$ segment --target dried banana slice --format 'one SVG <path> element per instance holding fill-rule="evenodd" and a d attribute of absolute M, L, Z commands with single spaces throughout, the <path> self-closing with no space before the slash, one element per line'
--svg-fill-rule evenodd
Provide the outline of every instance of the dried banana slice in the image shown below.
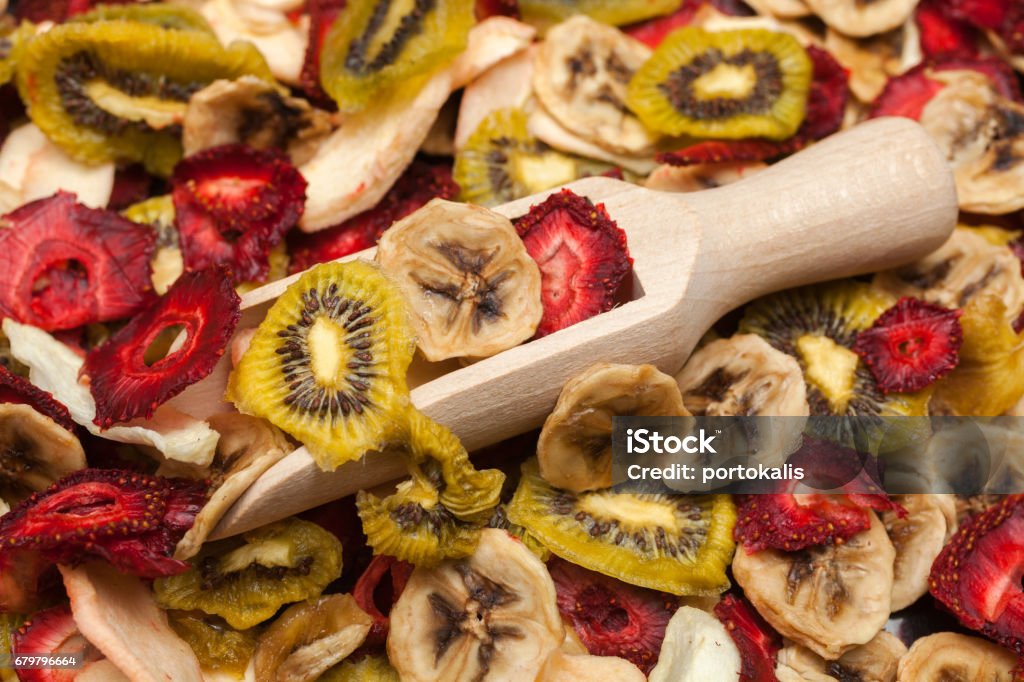
<path fill-rule="evenodd" d="M 886 631 L 881 631 L 868 643 L 852 649 L 835 661 L 827 661 L 805 647 L 791 643 L 779 651 L 775 671 L 778 682 L 832 682 L 836 681 L 879 682 L 896 682 L 899 660 L 907 652 L 907 648 L 897 637 Z"/>
<path fill-rule="evenodd" d="M 226 45 L 236 41 L 246 41 L 255 45 L 265 59 L 274 77 L 285 83 L 298 84 L 308 40 L 308 19 L 293 23 L 287 13 L 299 8 L 293 3 L 268 3 L 257 0 L 209 0 L 199 9 L 222 43 Z"/>
<path fill-rule="evenodd" d="M 312 603 L 306 602 L 291 606 L 280 615 L 260 637 L 254 656 L 256 680 L 269 682 L 313 682 L 330 668 L 347 657 L 364 642 L 374 620 L 361 609 L 350 594 L 334 594 L 321 597 Z"/>
<path fill-rule="evenodd" d="M 439 361 L 455 357 L 487 357 L 518 345 L 533 336 L 543 314 L 540 271 L 508 218 L 482 207 L 436 199 L 392 226 L 381 238 L 376 256 L 383 272 L 397 284 L 409 307 L 420 350 L 429 361 Z"/>
<path fill-rule="evenodd" d="M 890 613 L 895 551 L 880 520 L 869 511 L 872 526 L 841 544 L 822 546 L 791 553 L 774 550 L 765 550 L 751 554 L 741 549 L 735 555 L 732 566 L 734 577 L 759 613 L 780 633 L 826 659 L 835 660 L 850 650 L 871 640 L 884 626 Z"/>
<path fill-rule="evenodd" d="M 708 163 L 689 166 L 674 166 L 666 164 L 660 165 L 652 171 L 643 184 L 649 189 L 671 192 L 692 192 L 719 187 L 733 183 L 767 168 L 769 166 L 762 162 L 738 161 L 734 162 Z"/>
<path fill-rule="evenodd" d="M 1024 105 L 999 95 L 986 77 L 977 72 L 947 71 L 933 74 L 929 77 L 948 84 L 924 106 L 919 122 L 934 138 L 953 166 L 960 209 L 985 214 L 1004 214 L 1024 208 L 1024 192 L 1019 191 L 1024 184 Z"/>
<path fill-rule="evenodd" d="M 301 165 L 313 157 L 319 145 L 333 129 L 331 116 L 323 111 L 312 107 L 305 100 L 290 96 L 275 85 L 251 76 L 244 76 L 235 80 L 218 80 L 194 94 L 190 99 L 183 121 L 183 145 L 186 156 L 207 148 L 240 142 L 257 149 L 275 148 L 287 151 L 294 164 Z"/>
<path fill-rule="evenodd" d="M 894 501 L 906 509 L 907 515 L 901 519 L 894 511 L 882 512 L 881 518 L 896 552 L 891 610 L 896 611 L 911 605 L 928 592 L 928 576 L 933 562 L 946 542 L 956 530 L 956 513 L 954 496 L 947 494 L 909 494 L 894 497 Z"/>
<path fill-rule="evenodd" d="M 860 102 L 871 102 L 880 95 L 890 78 L 901 74 L 920 63 L 923 57 L 916 24 L 912 18 L 899 27 L 869 38 L 859 39 L 851 38 L 831 28 L 827 29 L 823 45 L 849 72 L 849 88 Z"/>
<path fill-rule="evenodd" d="M 871 286 L 896 296 L 911 296 L 951 308 L 962 308 L 975 297 L 988 294 L 998 297 L 1006 305 L 1006 322 L 1015 321 L 1024 305 L 1024 281 L 1019 260 L 1008 247 L 990 243 L 977 230 L 959 226 L 942 247 L 920 260 L 897 269 L 881 272 L 875 276 Z"/>
<path fill-rule="evenodd" d="M 532 680 L 564 639 L 564 628 L 557 608 L 554 584 L 544 564 L 523 545 L 501 530 L 488 529 L 483 531 L 477 551 L 467 559 L 446 562 L 433 569 L 416 568 L 390 615 L 389 657 L 404 682 Z"/>
<path fill-rule="evenodd" d="M 893 29 L 904 23 L 911 15 L 919 0 L 876 0 L 872 2 L 864 2 L 860 0 L 804 0 L 810 9 L 830 27 L 847 35 L 857 37 L 866 37 Z"/>
<path fill-rule="evenodd" d="M 537 450 L 541 476 L 552 486 L 576 492 L 606 488 L 612 486 L 612 420 L 614 416 L 688 416 L 678 387 L 673 379 L 652 365 L 633 365 L 598 363 L 565 383 L 554 410 L 545 421 L 538 443 Z"/>
<path fill-rule="evenodd" d="M 198 468 L 167 461 L 157 473 L 166 476 L 189 476 L 208 479 L 210 484 L 207 502 L 196 517 L 192 526 L 176 546 L 175 559 L 186 560 L 197 554 L 213 529 L 231 506 L 261 474 L 293 450 L 283 433 L 263 419 L 235 413 L 226 413 L 209 416 L 210 426 L 220 434 L 214 458 L 209 467 Z"/>
<path fill-rule="evenodd" d="M 17 501 L 36 491 L 42 491 L 64 476 L 87 466 L 84 451 L 78 439 L 69 431 L 25 404 L 0 403 L 0 496 L 9 501 Z"/>
<path fill-rule="evenodd" d="M 740 334 L 727 339 L 719 339 L 706 345 L 693 354 L 683 369 L 676 377 L 686 409 L 693 414 L 701 416 L 757 416 L 764 415 L 787 416 L 808 416 L 809 412 L 803 373 L 795 358 L 777 350 L 756 334 Z"/>
<path fill-rule="evenodd" d="M 10 509 L 10 508 L 6 501 L 0 498 L 0 516 L 6 514 Z"/>
<path fill-rule="evenodd" d="M 680 607 L 668 623 L 657 664 L 649 675 L 649 682 L 701 682 L 707 680 L 728 680 L 739 679 L 742 667 L 739 650 L 723 624 L 711 614 L 690 606 Z"/>
<path fill-rule="evenodd" d="M 657 139 L 625 105 L 628 84 L 636 70 L 651 57 L 651 49 L 615 28 L 583 15 L 577 15 L 551 29 L 537 51 L 534 67 L 533 83 L 538 99 L 560 124 L 582 138 L 614 152 L 637 154 L 652 149 Z"/>
<path fill-rule="evenodd" d="M 560 650 L 556 651 L 551 655 L 538 675 L 535 682 L 589 682 L 600 679 L 610 679 L 619 682 L 647 682 L 647 678 L 637 666 L 625 659 L 614 656 L 605 656 L 587 655 L 585 648 L 582 654 L 567 654 Z"/>
<path fill-rule="evenodd" d="M 811 10 L 803 0 L 747 0 L 746 4 L 750 5 L 758 14 L 765 15 L 780 19 L 798 19 L 812 14 Z"/>
<path fill-rule="evenodd" d="M 984 680 L 988 682 L 1010 682 L 1017 679 L 1013 671 L 1017 665 L 1017 658 L 1009 650 L 982 638 L 947 632 L 942 632 L 918 639 L 899 662 L 897 682 L 943 682 L 947 680 Z"/>

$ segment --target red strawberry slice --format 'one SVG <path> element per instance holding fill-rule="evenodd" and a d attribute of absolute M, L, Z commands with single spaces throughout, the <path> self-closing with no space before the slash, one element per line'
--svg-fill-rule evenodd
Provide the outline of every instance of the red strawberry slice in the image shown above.
<path fill-rule="evenodd" d="M 291 273 L 300 272 L 319 263 L 331 261 L 376 245 L 382 233 L 395 222 L 415 211 L 434 198 L 455 199 L 460 189 L 453 179 L 450 165 L 416 160 L 411 165 L 374 208 L 368 210 L 335 226 L 311 234 L 294 231 L 287 237 L 291 256 L 290 269 Z"/>
<path fill-rule="evenodd" d="M 778 682 L 774 671 L 777 654 L 782 645 L 782 638 L 760 615 L 747 601 L 732 594 L 727 594 L 714 608 L 714 615 L 723 623 L 740 652 L 742 668 L 738 682 Z"/>
<path fill-rule="evenodd" d="M 157 407 L 209 374 L 225 351 L 240 317 L 240 300 L 226 271 L 220 267 L 185 274 L 152 306 L 138 315 L 108 340 L 87 355 L 82 371 L 90 380 L 89 388 L 97 404 L 95 423 L 103 428 L 138 417 L 150 418 Z M 155 362 L 147 363 L 146 352 L 163 331 L 178 328 L 187 336 L 182 346 Z"/>
<path fill-rule="evenodd" d="M 83 663 L 99 660 L 103 656 L 79 631 L 68 605 L 59 605 L 36 613 L 17 630 L 12 634 L 12 654 L 24 656 L 47 656 L 76 655 L 78 660 Z M 43 667 L 38 669 L 24 668 L 18 669 L 18 679 L 22 682 L 72 682 L 80 671 L 74 668 L 49 668 Z"/>
<path fill-rule="evenodd" d="M 951 15 L 980 28 L 994 31 L 1005 43 L 1013 54 L 1024 54 L 1024 6 L 1017 0 L 949 0 L 949 11 Z"/>
<path fill-rule="evenodd" d="M 320 62 L 323 45 L 331 25 L 346 5 L 346 0 L 308 0 L 306 4 L 310 19 L 309 39 L 299 80 L 299 84 L 307 96 L 318 106 L 332 111 L 336 110 L 337 105 L 324 91 L 320 82 Z"/>
<path fill-rule="evenodd" d="M 367 645 L 382 645 L 386 642 L 389 629 L 389 617 L 390 611 L 404 590 L 414 566 L 386 555 L 376 555 L 355 584 L 353 591 L 353 597 L 359 605 L 374 621 L 365 643 Z"/>
<path fill-rule="evenodd" d="M 258 150 L 242 145 L 226 145 L 205 150 L 186 158 L 177 165 L 171 178 L 172 195 L 176 214 L 175 219 L 186 269 L 199 270 L 218 265 L 227 266 L 236 281 L 265 279 L 269 269 L 269 252 L 299 220 L 304 210 L 306 182 L 296 168 L 277 150 Z"/>
<path fill-rule="evenodd" d="M 903 297 L 875 321 L 871 327 L 859 333 L 853 349 L 867 364 L 883 393 L 917 391 L 931 384 L 954 369 L 958 363 L 960 347 L 962 343 L 962 330 L 959 320 L 962 310 L 950 309 L 910 297 Z"/>
<path fill-rule="evenodd" d="M 187 564 L 172 558 L 175 545 L 190 527 L 206 500 L 207 483 L 200 481 L 165 478 L 118 470 L 83 469 L 65 477 L 43 492 L 34 494 L 14 507 L 0 519 L 0 564 L 20 570 L 31 585 L 34 581 L 26 568 L 39 557 L 52 563 L 75 564 L 92 557 L 106 560 L 123 572 L 147 578 L 153 578 L 180 573 L 188 568 Z"/>
<path fill-rule="evenodd" d="M 705 5 L 709 5 L 725 15 L 746 16 L 753 14 L 749 7 L 743 3 L 736 0 L 683 0 L 677 10 L 673 13 L 634 24 L 623 29 L 627 34 L 655 49 L 669 35 L 676 30 L 690 24 L 699 10 Z"/>
<path fill-rule="evenodd" d="M 482 21 L 487 18 L 494 16 L 506 16 L 519 19 L 520 14 L 517 0 L 476 0 L 475 7 L 475 13 L 478 21 Z"/>
<path fill-rule="evenodd" d="M 937 600 L 948 609 L 967 627 L 981 632 L 1013 650 L 1019 655 L 1024 655 L 1024 593 L 1021 586 L 1024 573 L 1024 495 L 1011 495 L 963 523 L 934 561 L 929 578 L 930 591 Z"/>
<path fill-rule="evenodd" d="M 153 187 L 157 184 L 156 178 L 148 173 L 141 164 L 134 164 L 124 167 L 118 168 L 115 174 L 114 183 L 107 206 L 109 210 L 120 211 L 151 196 Z"/>
<path fill-rule="evenodd" d="M 0 219 L 9 229 L 0 229 L 0 315 L 50 331 L 70 329 L 87 324 L 114 320 L 132 315 L 153 300 L 150 259 L 155 247 L 156 234 L 153 230 L 133 223 L 113 212 L 89 208 L 77 203 L 73 194 L 61 192 L 51 197 L 31 202 Z"/>
<path fill-rule="evenodd" d="M 587 199 L 567 190 L 563 190 L 530 209 L 529 213 L 516 221 L 516 228 L 529 254 L 538 264 L 542 278 L 543 316 L 536 333 L 536 339 L 612 309 L 618 289 L 633 267 L 625 234 L 607 214 L 602 203 L 596 206 Z"/>
<path fill-rule="evenodd" d="M 53 398 L 52 394 L 38 388 L 27 380 L 11 372 L 5 367 L 0 364 L 0 403 L 27 404 L 41 414 L 48 417 L 61 426 L 70 431 L 75 430 L 75 425 L 67 409 L 64 405 Z"/>
<path fill-rule="evenodd" d="M 991 58 L 949 58 L 930 63 L 922 64 L 895 78 L 890 79 L 883 91 L 872 105 L 870 117 L 889 116 L 900 116 L 918 120 L 928 102 L 945 87 L 944 83 L 929 76 L 931 72 L 958 70 L 973 70 L 983 74 L 992 82 L 996 90 L 1003 96 L 1016 101 L 1022 101 L 1022 94 L 1016 75 L 1010 67 L 1000 60 Z"/>
<path fill-rule="evenodd" d="M 703 141 L 677 151 L 661 153 L 657 157 L 658 162 L 679 166 L 732 161 L 768 161 L 796 152 L 814 141 L 827 137 L 838 130 L 844 117 L 847 98 L 848 72 L 826 51 L 810 45 L 806 50 L 814 65 L 812 85 L 808 99 L 805 119 L 793 137 L 782 141 L 755 139 L 732 141 Z"/>
<path fill-rule="evenodd" d="M 101 4 L 100 0 L 19 0 L 13 4 L 12 11 L 18 19 L 31 21 L 37 23 L 48 21 L 60 23 L 73 16 L 89 11 L 97 5 Z M 102 4 L 134 4 L 139 0 L 102 0 Z"/>
<path fill-rule="evenodd" d="M 978 56 L 978 50 L 975 32 L 970 25 L 953 17 L 949 10 L 948 3 L 943 0 L 927 0 L 916 7 L 914 18 L 919 30 L 921 48 L 926 59 L 938 59 L 951 57 L 962 58 L 974 58 Z"/>
<path fill-rule="evenodd" d="M 618 656 L 631 661 L 648 675 L 657 662 L 668 623 L 678 607 L 678 601 L 671 595 L 626 584 L 607 576 L 590 571 L 564 560 L 554 558 L 547 564 L 556 588 L 558 608 L 563 618 L 569 621 L 582 643 L 591 654 L 601 656 Z"/>

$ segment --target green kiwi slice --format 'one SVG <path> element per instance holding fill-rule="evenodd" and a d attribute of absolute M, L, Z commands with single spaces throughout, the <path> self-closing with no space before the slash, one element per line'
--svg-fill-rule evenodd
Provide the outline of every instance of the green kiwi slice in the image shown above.
<path fill-rule="evenodd" d="M 465 48 L 469 30 L 474 21 L 474 3 L 469 0 L 368 0 L 347 3 L 329 29 L 321 53 L 320 84 L 344 112 L 354 112 L 365 108 L 378 93 L 399 86 L 409 87 L 410 79 L 429 73 L 453 58 Z"/>
<path fill-rule="evenodd" d="M 90 164 L 111 161 L 143 162 L 150 172 L 167 176 L 181 156 L 180 125 L 190 96 L 214 80 L 251 74 L 270 81 L 272 77 L 264 59 L 252 44 L 238 42 L 225 49 L 214 36 L 195 30 L 166 29 L 152 24 L 133 21 L 98 21 L 64 23 L 31 40 L 19 54 L 16 78 L 18 89 L 33 122 L 55 143 L 76 159 Z"/>
<path fill-rule="evenodd" d="M 673 12 L 680 6 L 679 0 L 519 0 L 519 8 L 527 21 L 544 25 L 557 23 L 576 14 L 584 14 L 604 23 L 618 26 L 636 22 Z"/>
<path fill-rule="evenodd" d="M 648 128 L 670 135 L 733 139 L 757 137 L 779 140 L 792 136 L 803 122 L 813 66 L 805 50 L 791 34 L 761 29 L 750 29 L 712 32 L 690 27 L 672 33 L 633 77 L 628 88 L 627 104 Z"/>
<path fill-rule="evenodd" d="M 555 554 L 584 567 L 632 584 L 680 595 L 708 595 L 720 593 L 729 587 L 726 571 L 735 547 L 732 532 L 737 515 L 729 495 L 672 495 L 617 493 L 609 489 L 575 493 L 554 488 L 541 478 L 536 459 L 524 463 L 522 479 L 508 508 L 508 520 L 525 528 Z"/>
<path fill-rule="evenodd" d="M 462 200 L 484 206 L 494 206 L 570 182 L 578 178 L 581 170 L 577 160 L 551 149 L 530 134 L 527 127 L 528 115 L 520 109 L 509 108 L 496 110 L 484 118 L 455 157 L 453 176 L 460 187 Z"/>

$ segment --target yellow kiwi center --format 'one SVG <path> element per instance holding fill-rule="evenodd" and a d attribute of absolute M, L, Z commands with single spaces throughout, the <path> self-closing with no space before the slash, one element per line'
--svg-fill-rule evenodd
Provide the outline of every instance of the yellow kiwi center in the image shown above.
<path fill-rule="evenodd" d="M 646 528 L 661 527 L 667 532 L 674 535 L 680 530 L 672 507 L 665 505 L 663 501 L 649 501 L 640 496 L 627 494 L 616 494 L 614 495 L 584 495 L 579 500 L 579 509 L 596 518 L 611 518 L 628 520 L 630 524 Z"/>
<path fill-rule="evenodd" d="M 807 380 L 824 395 L 834 413 L 843 414 L 854 395 L 856 376 L 856 370 L 859 358 L 855 353 L 825 336 L 806 335 L 797 339 L 796 346 L 804 366 L 804 373 Z"/>
<path fill-rule="evenodd" d="M 698 98 L 708 100 L 721 98 L 738 99 L 748 99 L 757 84 L 758 77 L 754 66 L 750 64 L 739 65 L 724 63 L 720 63 L 706 73 L 695 79 L 692 86 L 694 93 Z"/>
<path fill-rule="evenodd" d="M 95 80 L 86 84 L 85 89 L 86 94 L 97 106 L 123 120 L 142 121 L 152 129 L 159 130 L 182 122 L 188 103 L 151 96 L 132 96 L 101 80 Z"/>
<path fill-rule="evenodd" d="M 576 162 L 570 158 L 554 153 L 546 153 L 538 157 L 527 154 L 517 154 L 515 159 L 516 169 L 515 176 L 520 177 L 530 193 L 538 192 L 576 180 L 577 174 Z"/>
<path fill-rule="evenodd" d="M 345 370 L 351 358 L 352 352 L 346 342 L 347 333 L 343 327 L 324 316 L 320 316 L 314 322 L 308 334 L 308 346 L 310 358 L 310 367 L 317 382 L 322 386 L 333 388 L 341 388 L 345 375 Z"/>

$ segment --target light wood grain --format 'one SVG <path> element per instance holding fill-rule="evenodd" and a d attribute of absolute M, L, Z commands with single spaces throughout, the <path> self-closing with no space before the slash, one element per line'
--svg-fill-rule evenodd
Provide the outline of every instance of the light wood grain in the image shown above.
<path fill-rule="evenodd" d="M 679 370 L 703 333 L 725 312 L 763 294 L 784 288 L 888 268 L 919 258 L 942 244 L 954 228 L 958 208 L 952 174 L 937 148 L 918 125 L 906 119 L 878 119 L 835 136 L 748 179 L 727 187 L 694 194 L 665 194 L 605 178 L 589 178 L 568 187 L 601 203 L 628 235 L 639 298 L 565 330 L 451 372 L 413 389 L 412 402 L 426 414 L 451 428 L 471 451 L 537 427 L 550 411 L 565 380 L 595 362 L 650 363 L 671 374 Z M 215 531 L 216 538 L 234 534 L 400 476 L 403 470 L 396 458 L 376 453 L 331 473 L 321 472 L 302 447 L 271 468 L 236 503 Z M 226 365 L 184 395 L 190 406 L 201 413 L 226 408 L 220 401 L 228 369 Z M 244 324 L 253 326 L 294 277 L 259 288 L 244 297 Z M 549 192 L 499 207 L 506 216 L 519 216 Z M 372 250 L 352 256 L 372 259 Z"/>

